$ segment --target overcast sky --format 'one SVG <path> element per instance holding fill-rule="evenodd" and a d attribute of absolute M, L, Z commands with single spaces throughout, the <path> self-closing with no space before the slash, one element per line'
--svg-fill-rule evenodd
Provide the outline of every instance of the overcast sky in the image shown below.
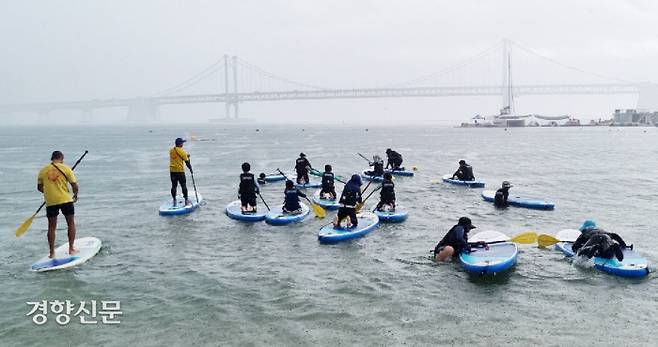
<path fill-rule="evenodd" d="M 177 84 L 199 72 L 226 54 L 234 55 L 269 72 L 297 81 L 332 88 L 351 88 L 385 86 L 427 75 L 460 62 L 497 44 L 505 37 L 537 53 L 570 66 L 627 81 L 658 81 L 658 1 L 554 1 L 316 1 L 302 0 L 280 1 L 56 1 L 0 0 L 0 103 L 148 96 Z M 392 121 L 400 119 L 459 121 L 467 119 L 476 113 L 495 114 L 502 104 L 499 97 L 452 97 L 448 98 L 275 102 L 241 105 L 242 115 L 258 119 L 318 119 Z M 614 108 L 635 107 L 636 96 L 525 96 L 517 98 L 517 109 L 524 113 L 571 114 L 583 118 L 609 116 Z M 595 82 L 596 78 L 548 64 L 539 57 L 534 64 L 530 55 L 520 52 L 513 70 L 515 81 L 544 83 Z M 501 54 L 496 51 L 486 56 L 469 70 L 449 77 L 450 84 L 459 83 L 466 85 L 489 84 L 500 78 Z M 200 120 L 224 115 L 222 105 L 168 107 L 162 110 L 163 118 L 169 120 Z M 183 93 L 220 92 L 221 77 L 217 75 Z M 125 111 L 111 110 L 119 119 Z"/>

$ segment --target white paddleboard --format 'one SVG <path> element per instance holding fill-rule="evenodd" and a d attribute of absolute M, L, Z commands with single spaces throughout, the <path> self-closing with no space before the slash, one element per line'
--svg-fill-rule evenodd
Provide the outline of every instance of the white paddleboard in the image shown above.
<path fill-rule="evenodd" d="M 83 238 L 75 239 L 74 246 L 79 252 L 74 255 L 68 255 L 68 241 L 64 244 L 60 245 L 55 251 L 55 258 L 49 258 L 48 255 L 42 258 L 31 266 L 31 271 L 41 272 L 72 268 L 85 262 L 95 256 L 99 251 L 102 245 L 100 239 L 93 237 L 85 237 Z"/>

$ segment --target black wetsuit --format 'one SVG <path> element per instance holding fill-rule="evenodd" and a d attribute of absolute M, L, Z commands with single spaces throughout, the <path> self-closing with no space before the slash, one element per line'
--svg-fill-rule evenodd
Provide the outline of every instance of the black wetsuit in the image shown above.
<path fill-rule="evenodd" d="M 461 164 L 459 168 L 453 175 L 453 177 L 457 177 L 459 180 L 466 181 L 471 181 L 475 180 L 474 174 L 473 173 L 473 169 L 470 165 L 466 164 L 462 165 Z"/>
<path fill-rule="evenodd" d="M 623 254 L 622 250 L 628 246 L 621 237 L 615 233 L 610 233 L 600 229 L 593 229 L 591 230 L 582 232 L 580 236 L 576 240 L 572 246 L 572 250 L 579 256 L 585 256 L 589 258 L 598 257 L 610 259 L 614 256 L 621 262 L 623 259 Z"/>
<path fill-rule="evenodd" d="M 307 184 L 309 181 L 309 177 L 308 173 L 309 173 L 308 169 L 312 167 L 309 161 L 304 157 L 299 157 L 301 158 L 296 159 L 296 163 L 295 168 L 297 175 L 297 179 L 296 179 L 298 184 L 301 184 L 302 178 Z"/>
<path fill-rule="evenodd" d="M 395 186 L 393 182 L 386 179 L 382 184 L 380 195 L 380 201 L 377 206 L 377 209 L 381 209 L 384 204 L 388 204 L 393 208 L 395 208 L 395 202 L 396 200 L 394 188 Z"/>
<path fill-rule="evenodd" d="M 496 191 L 494 198 L 494 204 L 496 207 L 503 208 L 508 206 L 508 204 L 509 188 L 501 188 Z"/>
<path fill-rule="evenodd" d="M 373 166 L 373 170 L 369 171 L 366 172 L 367 175 L 372 176 L 376 176 L 378 177 L 383 176 L 384 172 L 384 166 L 383 161 L 375 161 L 377 162 L 373 162 L 371 166 Z"/>
<path fill-rule="evenodd" d="M 256 205 L 256 195 L 259 191 L 258 185 L 256 184 L 254 176 L 252 173 L 241 173 L 240 176 L 239 194 L 241 202 L 242 207 L 246 207 L 248 205 L 255 207 Z"/>
<path fill-rule="evenodd" d="M 337 216 L 339 221 L 340 221 L 346 217 L 349 217 L 353 228 L 358 225 L 358 220 L 356 216 L 356 204 L 362 202 L 362 197 L 361 193 L 359 189 L 350 189 L 349 184 L 346 184 L 343 190 L 339 201 L 342 206 L 339 208 Z"/>
<path fill-rule="evenodd" d="M 470 251 L 466 229 L 460 225 L 454 225 L 448 232 L 438 244 L 435 248 L 434 252 L 435 256 L 446 246 L 451 246 L 454 250 L 454 255 L 457 255 L 465 251 L 467 252 Z"/>
<path fill-rule="evenodd" d="M 335 199 L 336 195 L 334 180 L 336 178 L 332 172 L 324 172 L 322 176 L 322 185 L 320 193 L 320 197 L 323 198 L 323 194 L 330 193 Z"/>
<path fill-rule="evenodd" d="M 392 170 L 400 170 L 403 159 L 401 155 L 397 152 L 392 150 L 391 151 L 387 153 L 387 164 L 386 168 L 390 168 L 388 167 L 390 166 Z"/>
<path fill-rule="evenodd" d="M 284 201 L 283 212 L 293 212 L 301 209 L 300 201 L 299 197 L 306 197 L 306 195 L 296 188 L 288 189 L 284 190 L 285 197 Z"/>

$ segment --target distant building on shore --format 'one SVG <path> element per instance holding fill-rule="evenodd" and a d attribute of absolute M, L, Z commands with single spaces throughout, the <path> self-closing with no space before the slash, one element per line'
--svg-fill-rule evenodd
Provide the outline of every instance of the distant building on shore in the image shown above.
<path fill-rule="evenodd" d="M 613 116 L 613 126 L 637 126 L 648 125 L 650 126 L 658 124 L 658 112 L 651 112 L 646 110 L 626 109 L 616 109 Z"/>

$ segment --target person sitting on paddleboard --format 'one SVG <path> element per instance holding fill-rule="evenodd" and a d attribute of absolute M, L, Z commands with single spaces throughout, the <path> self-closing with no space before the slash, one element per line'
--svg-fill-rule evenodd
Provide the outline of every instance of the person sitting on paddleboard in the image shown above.
<path fill-rule="evenodd" d="M 381 157 L 377 155 L 373 155 L 373 161 L 368 164 L 373 167 L 373 169 L 369 171 L 365 171 L 368 176 L 372 176 L 381 177 L 384 173 L 384 163 Z"/>
<path fill-rule="evenodd" d="M 503 208 L 508 207 L 508 204 L 509 190 L 512 186 L 509 181 L 503 181 L 502 183 L 502 187 L 496 191 L 494 198 L 494 205 L 499 208 Z"/>
<path fill-rule="evenodd" d="M 341 205 L 338 211 L 337 216 L 333 223 L 335 229 L 341 229 L 340 222 L 348 216 L 349 220 L 347 224 L 349 228 L 356 228 L 358 224 L 358 220 L 356 216 L 356 205 L 362 202 L 362 196 L 360 188 L 362 184 L 360 176 L 355 174 L 350 179 L 345 186 L 342 192 L 339 202 Z"/>
<path fill-rule="evenodd" d="M 459 163 L 459 167 L 452 177 L 453 179 L 457 179 L 463 181 L 471 181 L 475 180 L 475 178 L 473 172 L 473 168 L 464 161 L 466 160 L 460 160 Z"/>
<path fill-rule="evenodd" d="M 266 178 L 266 174 L 264 173 L 260 173 L 258 178 L 257 179 L 257 183 L 261 185 L 265 184 L 267 183 Z"/>
<path fill-rule="evenodd" d="M 403 159 L 401 154 L 388 148 L 386 151 L 387 157 L 387 163 L 386 168 L 388 169 L 390 165 L 391 170 L 405 170 L 401 166 Z"/>
<path fill-rule="evenodd" d="M 624 240 L 617 234 L 608 232 L 598 228 L 594 220 L 586 220 L 580 228 L 581 234 L 572 245 L 572 250 L 579 256 L 585 256 L 588 258 L 599 257 L 611 260 L 614 255 L 619 261 L 623 261 L 623 249 L 633 247 L 628 247 Z"/>
<path fill-rule="evenodd" d="M 307 159 L 305 153 L 300 153 L 299 157 L 296 161 L 295 168 L 297 175 L 296 180 L 298 184 L 304 184 L 309 183 L 309 176 L 308 174 L 312 167 L 310 163 Z"/>
<path fill-rule="evenodd" d="M 298 189 L 295 186 L 294 182 L 290 180 L 286 180 L 286 186 L 284 192 L 284 204 L 282 209 L 283 213 L 290 214 L 297 214 L 302 213 L 302 209 L 299 197 L 306 197 L 306 195 Z"/>
<path fill-rule="evenodd" d="M 39 171 L 37 179 L 37 190 L 43 194 L 46 206 L 46 212 L 48 223 L 48 230 L 47 237 L 49 245 L 49 258 L 55 258 L 55 250 L 56 230 L 58 217 L 60 209 L 66 220 L 68 229 L 69 252 L 70 256 L 79 252 L 74 248 L 74 244 L 76 235 L 76 229 L 74 215 L 74 203 L 77 202 L 79 189 L 76 178 L 71 168 L 63 163 L 64 157 L 63 153 L 59 151 L 54 151 L 51 156 L 51 163 L 47 164 Z M 69 184 L 71 186 L 73 195 L 72 196 L 68 188 Z"/>
<path fill-rule="evenodd" d="M 476 227 L 472 225 L 470 218 L 466 217 L 461 217 L 458 221 L 457 225 L 453 226 L 443 238 L 436 246 L 434 250 L 434 256 L 436 261 L 450 261 L 453 255 L 457 255 L 463 252 L 470 252 L 471 249 L 468 240 L 468 232 Z M 482 242 L 478 242 L 477 244 L 486 245 Z"/>
<path fill-rule="evenodd" d="M 175 138 L 175 146 L 170 151 L 170 165 L 171 193 L 173 200 L 173 206 L 176 206 L 177 185 L 180 184 L 185 202 L 186 206 L 191 204 L 188 197 L 188 190 L 186 184 L 186 178 L 183 163 L 185 164 L 191 173 L 193 173 L 192 167 L 190 161 L 190 156 L 183 148 L 183 143 L 187 141 L 180 138 Z"/>
<path fill-rule="evenodd" d="M 325 171 L 322 175 L 322 185 L 320 193 L 320 198 L 322 199 L 335 200 L 336 198 L 335 184 L 334 181 L 335 177 L 332 171 L 332 166 L 328 164 L 325 167 Z"/>
<path fill-rule="evenodd" d="M 240 175 L 240 182 L 239 187 L 238 196 L 241 201 L 241 211 L 243 214 L 254 213 L 257 211 L 257 207 L 256 196 L 259 192 L 259 188 L 256 183 L 254 175 L 250 171 L 250 164 L 246 162 L 241 165 L 241 167 L 243 172 Z"/>
<path fill-rule="evenodd" d="M 384 179 L 381 186 L 380 199 L 379 203 L 377 205 L 376 209 L 380 211 L 388 211 L 392 212 L 395 211 L 395 204 L 396 200 L 394 188 L 394 184 L 392 180 L 392 174 L 388 172 L 384 174 L 383 179 Z"/>

